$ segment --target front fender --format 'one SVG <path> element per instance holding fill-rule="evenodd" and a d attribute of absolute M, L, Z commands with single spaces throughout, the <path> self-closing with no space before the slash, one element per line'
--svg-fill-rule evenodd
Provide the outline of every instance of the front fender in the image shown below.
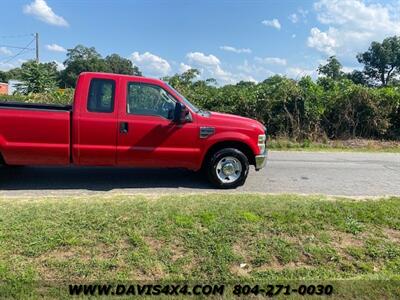
<path fill-rule="evenodd" d="M 228 132 L 217 133 L 209 137 L 205 140 L 205 145 L 201 161 L 203 161 L 206 154 L 210 149 L 210 148 L 219 143 L 228 142 L 237 142 L 242 143 L 248 146 L 252 151 L 254 155 L 257 155 L 259 151 L 258 144 L 257 146 L 257 141 L 253 140 L 252 138 L 245 134 L 232 131 L 226 131 Z"/>

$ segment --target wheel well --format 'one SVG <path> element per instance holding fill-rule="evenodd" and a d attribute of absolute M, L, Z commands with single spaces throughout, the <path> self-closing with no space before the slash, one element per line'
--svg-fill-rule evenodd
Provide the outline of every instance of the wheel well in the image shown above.
<path fill-rule="evenodd" d="M 203 164 L 208 161 L 209 157 L 215 152 L 224 148 L 234 148 L 239 150 L 244 154 L 245 154 L 248 159 L 250 165 L 255 165 L 255 156 L 251 148 L 246 144 L 242 142 L 232 141 L 227 141 L 223 142 L 220 142 L 215 144 L 209 148 L 203 160 Z"/>
<path fill-rule="evenodd" d="M 5 161 L 3 157 L 1 151 L 0 153 L 0 165 L 5 165 Z"/>

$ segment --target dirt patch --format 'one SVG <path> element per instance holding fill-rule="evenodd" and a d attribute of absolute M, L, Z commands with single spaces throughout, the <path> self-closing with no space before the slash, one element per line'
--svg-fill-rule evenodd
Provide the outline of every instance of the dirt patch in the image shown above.
<path fill-rule="evenodd" d="M 250 251 L 246 246 L 251 244 L 253 242 L 249 240 L 247 241 L 243 241 L 234 243 L 232 247 L 233 253 L 240 261 L 240 264 L 246 264 L 246 265 L 247 270 L 250 266 L 251 268 L 251 262 L 254 258 L 253 259 L 252 254 Z M 239 264 L 237 267 L 240 269 L 244 269 L 243 268 L 239 268 Z M 241 270 L 237 270 L 238 272 L 242 272 Z"/>
<path fill-rule="evenodd" d="M 37 270 L 40 275 L 40 278 L 45 281 L 54 281 L 60 279 L 62 279 L 63 276 L 56 270 L 50 267 L 49 267 L 45 262 L 38 265 Z"/>
<path fill-rule="evenodd" d="M 90 253 L 85 253 L 85 249 L 78 247 L 61 247 L 63 248 L 58 248 L 51 251 L 45 253 L 36 258 L 35 261 L 37 265 L 37 269 L 41 279 L 46 280 L 52 280 L 50 281 L 61 279 L 63 276 L 60 271 L 50 265 L 55 261 L 59 262 L 68 261 L 77 258 L 81 260 L 86 262 L 90 261 L 91 257 Z"/>
<path fill-rule="evenodd" d="M 255 272 L 271 271 L 280 272 L 286 270 L 292 270 L 308 268 L 312 268 L 312 266 L 302 261 L 291 262 L 284 264 L 280 262 L 275 256 L 271 262 L 255 268 L 250 265 L 242 266 L 236 264 L 230 267 L 230 271 L 232 274 L 244 277 L 250 276 L 250 273 Z"/>
<path fill-rule="evenodd" d="M 292 270 L 304 268 L 311 268 L 311 266 L 307 264 L 302 261 L 294 262 L 290 262 L 286 264 L 284 264 L 280 263 L 277 259 L 274 259 L 270 264 L 260 267 L 261 270 L 271 270 L 275 271 Z"/>
<path fill-rule="evenodd" d="M 400 231 L 398 230 L 387 228 L 383 230 L 384 234 L 388 237 L 390 241 L 396 242 L 400 242 Z"/>
<path fill-rule="evenodd" d="M 184 257 L 186 251 L 184 247 L 178 244 L 173 244 L 171 247 L 171 251 L 172 255 L 171 256 L 171 260 L 174 262 Z"/>
<path fill-rule="evenodd" d="M 129 242 L 125 240 L 122 240 L 113 245 L 109 245 L 103 243 L 99 243 L 91 247 L 61 247 L 45 253 L 34 259 L 36 265 L 41 278 L 45 280 L 53 280 L 61 278 L 63 276 L 60 271 L 51 266 L 54 263 L 60 264 L 72 260 L 78 260 L 82 263 L 89 264 L 92 260 L 109 261 L 122 255 L 121 253 L 130 247 Z M 122 261 L 113 266 L 114 267 L 109 269 L 115 271 L 118 267 L 123 265 Z"/>
<path fill-rule="evenodd" d="M 367 232 L 356 235 L 349 233 L 338 231 L 333 231 L 329 233 L 333 241 L 330 244 L 337 252 L 339 256 L 348 261 L 352 261 L 355 259 L 350 255 L 348 251 L 349 248 L 362 248 L 364 245 L 364 240 L 366 240 L 368 236 Z"/>
<path fill-rule="evenodd" d="M 77 258 L 84 261 L 89 261 L 92 257 L 92 256 L 85 248 L 81 247 L 64 247 L 60 248 L 57 248 L 51 251 L 45 253 L 39 256 L 38 260 L 41 261 L 52 260 L 63 261 L 73 259 L 73 258 Z"/>
<path fill-rule="evenodd" d="M 155 265 L 147 270 L 147 271 L 137 269 L 133 270 L 129 273 L 129 277 L 131 280 L 143 282 L 152 282 L 157 281 L 164 278 L 165 277 L 165 273 L 161 265 Z"/>
<path fill-rule="evenodd" d="M 143 238 L 146 244 L 151 252 L 156 253 L 162 248 L 163 244 L 164 243 L 160 241 L 151 237 L 145 237 Z"/>
<path fill-rule="evenodd" d="M 333 245 L 336 249 L 340 248 L 342 249 L 350 247 L 362 247 L 364 244 L 363 239 L 365 239 L 365 236 L 361 235 L 356 236 L 352 234 L 343 232 L 335 231 L 331 233 L 331 235 L 333 239 Z"/>
<path fill-rule="evenodd" d="M 235 264 L 230 267 L 230 273 L 235 275 L 236 276 L 244 277 L 248 277 L 250 272 L 252 271 L 252 268 L 248 266 L 244 267 L 240 267 L 240 265 Z"/>
<path fill-rule="evenodd" d="M 235 255 L 239 256 L 243 258 L 245 258 L 247 253 L 245 249 L 244 248 L 243 243 L 235 243 L 232 248 Z"/>
<path fill-rule="evenodd" d="M 170 245 L 163 241 L 158 240 L 151 237 L 144 237 L 144 240 L 146 244 L 149 248 L 150 252 L 155 253 L 159 252 L 161 250 L 166 247 L 166 248 L 170 249 L 171 255 L 171 260 L 174 262 L 178 260 L 179 259 L 184 257 L 186 251 L 184 247 L 178 243 L 174 242 Z"/>

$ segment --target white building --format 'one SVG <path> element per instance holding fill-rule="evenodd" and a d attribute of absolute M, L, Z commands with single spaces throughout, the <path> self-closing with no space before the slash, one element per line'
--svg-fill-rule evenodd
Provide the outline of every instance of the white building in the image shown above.
<path fill-rule="evenodd" d="M 15 80 L 10 80 L 8 83 L 8 95 L 13 95 L 16 90 L 17 85 L 22 83 L 21 81 Z"/>

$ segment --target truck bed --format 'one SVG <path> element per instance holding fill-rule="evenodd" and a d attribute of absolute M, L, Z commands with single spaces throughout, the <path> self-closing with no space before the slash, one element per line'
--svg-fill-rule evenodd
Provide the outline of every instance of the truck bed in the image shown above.
<path fill-rule="evenodd" d="M 65 165 L 70 163 L 70 153 L 71 127 L 72 111 L 71 106 L 40 104 L 9 102 L 0 103 L 0 153 L 4 161 L 10 165 Z"/>

